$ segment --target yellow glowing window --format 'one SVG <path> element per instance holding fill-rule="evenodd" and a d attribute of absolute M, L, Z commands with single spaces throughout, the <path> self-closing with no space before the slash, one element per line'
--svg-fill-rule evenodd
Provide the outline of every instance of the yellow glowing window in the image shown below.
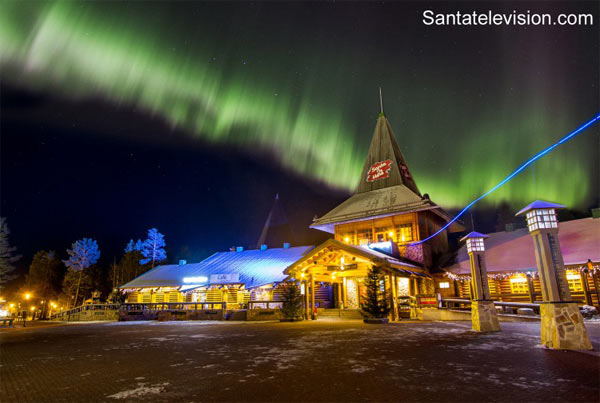
<path fill-rule="evenodd" d="M 393 240 L 393 232 L 390 228 L 384 227 L 378 227 L 380 228 L 375 228 L 376 238 L 376 242 L 382 242 L 390 240 Z"/>
<path fill-rule="evenodd" d="M 450 286 L 449 282 L 442 282 L 438 283 L 438 288 L 442 289 L 446 289 L 450 288 Z"/>
<path fill-rule="evenodd" d="M 528 288 L 527 281 L 526 277 L 514 277 L 516 278 L 511 278 L 510 281 L 511 293 L 516 294 L 527 294 L 528 292 Z"/>
<path fill-rule="evenodd" d="M 370 228 L 368 229 L 358 230 L 357 234 L 358 242 L 361 246 L 362 245 L 368 244 L 373 242 L 373 234 L 371 229 Z"/>
<path fill-rule="evenodd" d="M 396 238 L 397 242 L 409 242 L 413 241 L 413 235 L 412 224 L 402 224 L 396 227 Z"/>
<path fill-rule="evenodd" d="M 567 272 L 566 276 L 570 291 L 577 292 L 579 292 L 583 291 L 583 288 L 580 275 L 577 273 L 571 272 Z"/>

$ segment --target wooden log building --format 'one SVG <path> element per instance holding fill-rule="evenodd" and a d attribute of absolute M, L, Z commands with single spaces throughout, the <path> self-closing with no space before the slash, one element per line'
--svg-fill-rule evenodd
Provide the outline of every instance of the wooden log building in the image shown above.
<path fill-rule="evenodd" d="M 541 302 L 541 292 L 532 240 L 526 227 L 519 229 L 490 233 L 485 241 L 488 278 L 492 300 L 511 302 Z M 573 300 L 581 304 L 600 306 L 600 218 L 589 218 L 559 222 L 559 239 L 565 265 L 567 280 Z M 455 263 L 445 268 L 445 272 L 435 274 L 435 292 L 447 298 L 454 297 L 469 299 L 471 295 L 469 258 L 464 244 L 458 251 Z"/>

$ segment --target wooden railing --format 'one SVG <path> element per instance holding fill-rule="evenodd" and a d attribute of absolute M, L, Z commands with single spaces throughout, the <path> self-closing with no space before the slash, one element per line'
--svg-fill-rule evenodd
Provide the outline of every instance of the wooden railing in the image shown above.
<path fill-rule="evenodd" d="M 472 301 L 468 299 L 448 298 L 441 298 L 439 308 L 452 309 L 463 308 L 460 306 L 471 305 Z M 497 306 L 515 308 L 530 308 L 534 310 L 534 312 L 539 313 L 540 305 L 539 303 L 531 303 L 511 302 L 507 302 L 493 301 L 494 305 Z"/>
<path fill-rule="evenodd" d="M 223 310 L 227 308 L 227 302 L 179 302 L 177 303 L 125 303 L 121 304 L 119 309 L 123 311 L 170 311 L 193 310 L 195 311 L 200 310 Z"/>
<path fill-rule="evenodd" d="M 120 306 L 119 304 L 86 304 L 88 305 L 83 305 L 64 311 L 53 313 L 50 317 L 50 319 L 61 319 L 80 312 L 85 311 L 99 311 L 114 310 L 118 310 Z"/>
<path fill-rule="evenodd" d="M 266 301 L 250 301 L 247 303 L 248 307 L 248 309 L 271 309 L 280 308 L 282 303 L 281 301 L 277 301 L 270 300 Z"/>

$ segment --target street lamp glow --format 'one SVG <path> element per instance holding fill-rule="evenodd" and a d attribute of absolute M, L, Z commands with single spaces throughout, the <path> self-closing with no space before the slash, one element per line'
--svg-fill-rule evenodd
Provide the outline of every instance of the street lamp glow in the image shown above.
<path fill-rule="evenodd" d="M 472 232 L 467 235 L 460 240 L 462 241 L 466 241 L 466 244 L 468 253 L 475 252 L 484 252 L 485 250 L 484 243 L 484 239 L 489 237 L 485 235 L 477 232 Z"/>
<path fill-rule="evenodd" d="M 525 214 L 529 231 L 530 232 L 542 229 L 554 229 L 558 228 L 558 223 L 556 215 L 556 209 L 561 209 L 566 207 L 562 205 L 538 200 L 532 203 L 524 208 L 516 214 L 517 216 Z"/>
<path fill-rule="evenodd" d="M 28 300 L 31 298 L 31 294 L 30 293 L 26 293 L 25 295 L 25 299 Z"/>

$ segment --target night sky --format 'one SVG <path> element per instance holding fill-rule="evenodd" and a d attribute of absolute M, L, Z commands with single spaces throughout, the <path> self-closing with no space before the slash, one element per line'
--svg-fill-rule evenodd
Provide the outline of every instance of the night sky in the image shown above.
<path fill-rule="evenodd" d="M 144 238 L 147 228 L 156 227 L 165 235 L 170 260 L 201 258 L 234 245 L 255 245 L 275 194 L 279 194 L 299 243 L 316 243 L 324 236 L 307 228 L 314 215 L 323 215 L 355 189 L 379 111 L 378 87 L 382 87 L 385 111 L 420 190 L 446 209 L 453 212 L 497 183 L 525 160 L 600 112 L 599 3 L 412 3 L 173 3 L 143 2 L 43 3 L 6 1 L 0 7 L 1 123 L 1 211 L 12 231 L 12 241 L 24 256 L 19 266 L 27 266 L 36 250 L 53 248 L 63 254 L 74 240 L 87 236 L 98 240 L 104 261 L 118 257 L 129 238 Z M 548 155 L 485 201 L 489 209 L 506 200 L 515 210 L 537 198 L 558 202 L 581 212 L 599 204 L 599 124 L 590 130 Z M 595 17 L 594 27 L 430 27 L 422 24 L 422 11 L 429 9 L 439 12 L 474 11 L 560 13 L 592 13 Z"/>

